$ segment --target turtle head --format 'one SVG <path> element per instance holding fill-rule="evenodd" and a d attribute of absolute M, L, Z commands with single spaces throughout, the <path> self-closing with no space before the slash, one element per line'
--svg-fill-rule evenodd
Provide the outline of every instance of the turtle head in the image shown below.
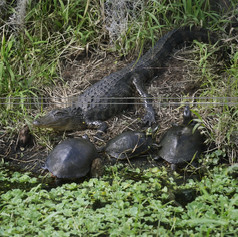
<path fill-rule="evenodd" d="M 36 119 L 33 123 L 34 127 L 47 128 L 51 128 L 55 130 L 61 131 L 72 130 L 83 130 L 86 128 L 86 124 L 83 117 L 83 113 L 81 108 L 73 108 L 69 107 L 71 108 L 61 109 L 56 109 L 51 111 L 46 115 L 40 118 Z"/>
<path fill-rule="evenodd" d="M 153 124 L 151 127 L 147 128 L 145 132 L 147 137 L 149 136 L 150 137 L 155 137 L 156 133 L 158 132 L 159 126 L 158 124 Z"/>
<path fill-rule="evenodd" d="M 190 109 L 189 106 L 186 106 L 183 113 L 183 123 L 184 125 L 188 125 L 190 123 L 193 118 L 192 119 L 192 114 Z"/>

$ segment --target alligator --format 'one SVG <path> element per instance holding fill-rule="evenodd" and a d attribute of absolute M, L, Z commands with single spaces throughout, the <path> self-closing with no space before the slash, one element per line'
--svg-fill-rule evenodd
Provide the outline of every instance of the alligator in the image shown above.
<path fill-rule="evenodd" d="M 196 40 L 207 43 L 211 42 L 214 43 L 216 37 L 207 30 L 194 27 L 183 27 L 177 29 L 171 30 L 160 39 L 157 42 L 153 47 L 137 60 L 133 61 L 127 66 L 122 69 L 107 76 L 89 87 L 81 94 L 77 98 L 71 107 L 53 110 L 43 117 L 36 119 L 33 123 L 34 126 L 44 128 L 51 128 L 62 131 L 69 130 L 83 130 L 92 127 L 97 127 L 99 131 L 105 131 L 107 128 L 106 120 L 127 108 L 131 101 L 131 99 L 137 90 L 142 99 L 145 107 L 145 115 L 143 119 L 143 122 L 150 125 L 155 122 L 155 113 L 153 109 L 151 97 L 145 90 L 145 84 L 147 83 L 155 77 L 157 73 L 157 68 L 163 66 L 165 60 L 175 48 L 185 42 L 189 42 Z"/>

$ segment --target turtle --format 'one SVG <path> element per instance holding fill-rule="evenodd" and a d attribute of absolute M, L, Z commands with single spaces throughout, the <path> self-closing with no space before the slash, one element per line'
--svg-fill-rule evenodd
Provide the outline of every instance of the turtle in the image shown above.
<path fill-rule="evenodd" d="M 25 147 L 33 145 L 33 135 L 31 133 L 28 125 L 24 125 L 20 130 L 18 136 L 17 142 L 17 146 L 23 148 L 21 147 Z"/>
<path fill-rule="evenodd" d="M 43 168 L 49 170 L 52 174 L 58 178 L 71 179 L 79 178 L 86 176 L 90 171 L 91 177 L 97 177 L 101 175 L 102 167 L 102 163 L 100 158 L 98 158 L 98 153 L 96 147 L 88 140 L 84 138 L 70 138 L 63 141 L 56 146 L 51 152 L 48 156 L 46 160 L 45 165 Z"/>
<path fill-rule="evenodd" d="M 129 159 L 133 157 L 136 157 L 144 153 L 150 149 L 153 143 L 152 134 L 153 133 L 134 131 L 125 131 L 127 132 L 123 132 L 117 136 L 108 141 L 105 148 L 105 152 L 108 156 L 116 159 L 119 160 Z"/>
<path fill-rule="evenodd" d="M 171 169 L 176 170 L 177 165 L 180 164 L 192 161 L 192 160 L 200 155 L 204 150 L 204 138 L 202 134 L 197 129 L 193 132 L 195 123 L 193 120 L 192 114 L 189 106 L 186 106 L 184 110 L 183 117 L 183 123 L 180 125 L 175 125 L 168 129 L 166 133 L 163 136 L 159 144 L 160 149 L 158 155 L 163 159 L 170 163 L 171 163 Z"/>

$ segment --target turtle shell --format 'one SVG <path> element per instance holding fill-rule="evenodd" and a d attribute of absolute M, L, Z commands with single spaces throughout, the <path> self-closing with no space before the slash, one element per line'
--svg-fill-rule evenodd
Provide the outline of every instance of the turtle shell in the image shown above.
<path fill-rule="evenodd" d="M 199 156 L 202 151 L 203 151 L 204 147 L 204 139 L 203 137 L 197 129 L 193 134 L 193 126 L 191 125 L 186 125 L 188 126 L 182 125 L 178 125 L 180 126 L 174 126 L 169 129 L 164 135 L 161 140 L 160 143 L 161 148 L 159 152 L 159 156 L 165 160 L 172 164 L 176 164 L 188 162 L 192 160 L 194 156 Z"/>
<path fill-rule="evenodd" d="M 126 159 L 138 156 L 143 153 L 150 149 L 151 146 L 153 142 L 151 136 L 146 135 L 146 133 L 142 132 L 131 131 L 127 131 L 117 136 L 109 141 L 106 146 L 105 151 L 109 156 L 117 159 L 120 160 Z"/>
<path fill-rule="evenodd" d="M 47 169 L 55 176 L 59 178 L 79 178 L 85 176 L 90 171 L 91 165 L 93 161 L 98 155 L 97 151 L 94 145 L 89 141 L 85 139 L 81 138 L 71 138 L 73 139 L 68 139 L 62 142 L 56 146 L 54 150 L 50 153 L 46 160 L 45 167 Z"/>

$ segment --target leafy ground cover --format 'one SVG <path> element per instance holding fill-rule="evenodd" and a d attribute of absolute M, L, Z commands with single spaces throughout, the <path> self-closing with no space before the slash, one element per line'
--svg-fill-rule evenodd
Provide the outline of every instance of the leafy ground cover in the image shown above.
<path fill-rule="evenodd" d="M 157 138 L 172 124 L 180 121 L 182 108 L 185 102 L 189 102 L 199 122 L 199 128 L 207 137 L 208 151 L 200 161 L 201 166 L 195 174 L 203 173 L 198 179 L 189 179 L 185 182 L 177 182 L 179 178 L 162 167 L 132 169 L 115 166 L 107 168 L 105 176 L 100 179 L 87 179 L 79 184 L 73 183 L 50 189 L 35 178 L 31 178 L 28 174 L 16 172 L 7 172 L 7 168 L 1 164 L 0 175 L 1 193 L 0 200 L 0 235 L 5 236 L 47 236 L 51 235 L 60 236 L 136 236 L 237 236 L 237 173 L 233 172 L 233 164 L 237 161 L 238 131 L 237 103 L 238 60 L 237 25 L 231 23 L 237 23 L 237 0 L 218 2 L 228 3 L 228 7 L 218 8 L 214 7 L 214 1 L 160 1 L 156 0 L 140 1 L 128 7 L 135 10 L 112 16 L 111 10 L 118 6 L 111 1 L 49 0 L 47 1 L 29 1 L 23 17 L 12 14 L 20 8 L 16 1 L 0 5 L 0 27 L 1 31 L 0 54 L 0 158 L 10 161 L 11 165 L 19 165 L 27 170 L 38 171 L 47 154 L 59 141 L 69 136 L 79 136 L 85 133 L 57 134 L 51 131 L 39 131 L 32 128 L 32 120 L 57 104 L 64 107 L 69 103 L 65 96 L 74 96 L 95 81 L 122 67 L 154 44 L 159 37 L 169 30 L 182 25 L 205 27 L 218 34 L 218 38 L 222 40 L 222 44 L 209 45 L 196 42 L 192 45 L 177 51 L 170 59 L 164 73 L 157 72 L 161 79 L 152 83 L 148 90 L 154 97 L 177 98 L 178 107 L 163 105 L 156 102 L 155 107 L 161 128 Z M 138 119 L 141 109 L 136 106 L 136 112 L 129 111 L 109 120 L 109 130 L 105 137 L 105 141 L 126 129 L 141 129 Z M 24 124 L 28 124 L 34 139 L 32 146 L 24 148 L 18 146 L 18 132 Z M 126 14 L 126 28 L 116 24 L 122 14 Z M 86 131 L 90 136 L 96 131 Z M 183 96 L 190 96 L 189 101 Z M 224 51 L 226 57 L 221 56 Z"/>
<path fill-rule="evenodd" d="M 110 167 L 102 179 L 90 179 L 79 184 L 71 183 L 49 190 L 44 189 L 40 183 L 35 178 L 31 178 L 26 174 L 14 172 L 10 177 L 2 165 L 0 180 L 14 183 L 19 185 L 31 183 L 36 183 L 35 187 L 29 188 L 13 188 L 0 196 L 1 215 L 0 219 L 1 223 L 0 232 L 1 236 L 30 236 L 34 235 L 43 236 L 110 236 L 211 236 L 237 236 L 238 214 L 238 194 L 237 181 L 232 176 L 235 168 L 217 167 L 209 171 L 198 183 L 189 178 L 183 185 L 177 186 L 175 177 L 168 176 L 166 169 L 154 168 L 146 171 L 136 170 L 127 170 Z M 134 177 L 139 176 L 141 180 L 134 180 L 122 175 L 129 173 Z M 192 198 L 187 196 L 188 190 L 193 190 L 197 194 Z M 184 205 L 180 204 L 182 199 L 188 203 Z"/>

